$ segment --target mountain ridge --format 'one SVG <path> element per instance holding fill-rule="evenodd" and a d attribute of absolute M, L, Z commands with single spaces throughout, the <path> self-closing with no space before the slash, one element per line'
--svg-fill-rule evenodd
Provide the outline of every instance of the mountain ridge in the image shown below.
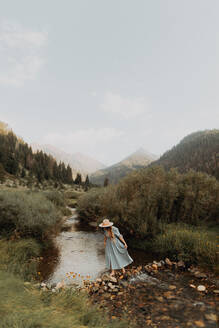
<path fill-rule="evenodd" d="M 108 178 L 110 183 L 115 183 L 117 182 L 123 177 L 132 171 L 136 169 L 144 168 L 144 167 L 148 166 L 151 162 L 157 158 L 157 156 L 153 154 L 150 153 L 143 148 L 139 148 L 138 150 L 126 157 L 122 160 L 117 163 L 114 164 L 103 169 L 97 171 L 90 175 L 90 180 L 92 183 L 100 185 L 103 184 L 105 179 Z"/>

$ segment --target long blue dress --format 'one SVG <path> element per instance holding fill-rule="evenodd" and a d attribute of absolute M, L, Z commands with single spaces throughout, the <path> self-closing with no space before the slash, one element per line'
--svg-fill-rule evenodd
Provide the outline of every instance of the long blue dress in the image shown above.
<path fill-rule="evenodd" d="M 133 260 L 128 253 L 128 252 L 123 243 L 119 239 L 120 233 L 118 228 L 114 226 L 112 226 L 112 230 L 116 238 L 112 239 L 111 239 L 107 231 L 105 231 L 106 242 L 105 253 L 106 265 L 108 269 L 120 269 L 128 265 L 133 262 Z"/>

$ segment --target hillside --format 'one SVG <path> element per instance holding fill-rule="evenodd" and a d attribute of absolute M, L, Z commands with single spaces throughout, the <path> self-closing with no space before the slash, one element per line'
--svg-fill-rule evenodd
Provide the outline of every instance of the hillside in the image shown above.
<path fill-rule="evenodd" d="M 52 155 L 59 163 L 59 161 L 63 161 L 66 165 L 70 165 L 72 169 L 73 175 L 74 177 L 79 171 L 85 178 L 87 174 L 90 174 L 96 171 L 105 167 L 105 165 L 94 159 L 88 156 L 81 153 L 77 153 L 71 154 L 65 152 L 58 148 L 48 144 L 41 145 L 34 143 L 32 144 L 31 144 L 33 151 L 42 150 L 46 153 Z"/>
<path fill-rule="evenodd" d="M 211 130 L 199 131 L 191 134 L 182 139 L 180 143 L 172 148 L 172 149 L 166 152 L 156 161 L 151 164 L 151 166 L 160 165 L 169 170 L 171 168 L 177 168 L 181 172 L 185 172 L 191 169 L 198 171 L 205 172 L 216 177 L 219 180 L 219 130 L 215 130 Z"/>
<path fill-rule="evenodd" d="M 109 183 L 117 183 L 118 181 L 129 173 L 136 169 L 144 168 L 157 158 L 156 155 L 149 153 L 145 150 L 141 148 L 123 160 L 111 166 L 93 173 L 90 177 L 90 181 L 95 184 L 102 185 L 103 185 L 105 179 L 107 178 L 109 179 Z"/>
<path fill-rule="evenodd" d="M 9 177 L 13 180 L 15 179 L 22 180 L 24 184 L 32 185 L 33 184 L 43 183 L 45 181 L 49 181 L 52 183 L 60 183 L 73 184 L 72 171 L 69 165 L 65 165 L 63 162 L 57 163 L 55 159 L 50 155 L 48 155 L 41 151 L 33 153 L 32 148 L 20 138 L 19 138 L 8 128 L 7 124 L 0 122 L 0 182 L 4 182 L 5 179 Z"/>

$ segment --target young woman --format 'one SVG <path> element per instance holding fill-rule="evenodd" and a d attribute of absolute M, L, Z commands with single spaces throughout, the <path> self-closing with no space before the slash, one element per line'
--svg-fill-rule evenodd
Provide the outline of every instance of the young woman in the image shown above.
<path fill-rule="evenodd" d="M 120 234 L 119 229 L 114 226 L 113 227 L 113 222 L 111 222 L 107 219 L 102 220 L 104 221 L 98 225 L 105 230 L 104 235 L 104 243 L 105 251 L 106 265 L 108 269 L 111 269 L 111 275 L 112 275 L 116 274 L 114 270 L 121 269 L 122 269 L 122 273 L 126 273 L 124 268 L 128 265 L 133 262 L 133 261 L 129 254 L 128 253 L 127 249 L 127 245 L 122 235 Z"/>

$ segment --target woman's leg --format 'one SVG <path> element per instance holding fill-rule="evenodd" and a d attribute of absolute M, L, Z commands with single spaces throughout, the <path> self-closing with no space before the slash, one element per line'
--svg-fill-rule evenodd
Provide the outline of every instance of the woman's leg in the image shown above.
<path fill-rule="evenodd" d="M 125 268 L 123 266 L 122 270 L 122 273 L 125 274 Z"/>
<path fill-rule="evenodd" d="M 115 274 L 115 269 L 114 271 L 112 268 L 111 273 L 110 275 L 114 276 Z"/>

